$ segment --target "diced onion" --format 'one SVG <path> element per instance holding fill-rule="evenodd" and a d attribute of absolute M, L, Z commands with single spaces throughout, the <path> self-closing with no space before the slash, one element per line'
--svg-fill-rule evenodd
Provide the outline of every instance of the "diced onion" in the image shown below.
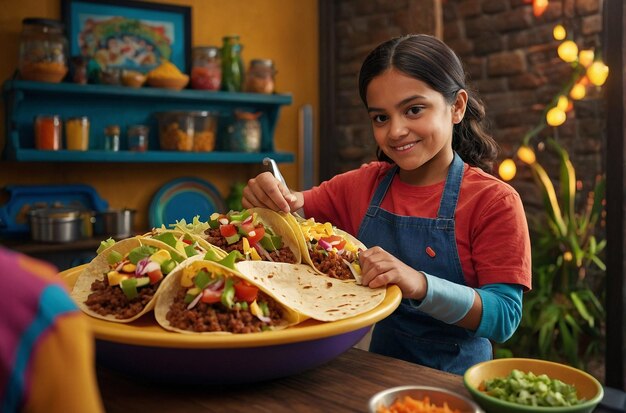
<path fill-rule="evenodd" d="M 187 307 L 188 310 L 192 309 L 198 303 L 202 296 L 203 295 L 201 291 L 189 304 Z"/>
<path fill-rule="evenodd" d="M 318 241 L 318 245 L 328 251 L 328 250 L 332 250 L 332 245 L 328 243 L 328 242 L 321 239 Z"/>
<path fill-rule="evenodd" d="M 256 243 L 254 246 L 255 249 L 269 261 L 273 262 L 274 261 L 271 257 L 267 250 L 260 245 L 260 243 Z"/>

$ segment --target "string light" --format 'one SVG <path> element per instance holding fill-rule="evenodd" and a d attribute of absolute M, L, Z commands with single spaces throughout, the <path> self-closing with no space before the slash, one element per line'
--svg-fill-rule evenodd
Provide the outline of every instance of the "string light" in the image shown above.
<path fill-rule="evenodd" d="M 516 173 L 516 166 L 513 160 L 508 158 L 502 161 L 499 166 L 498 171 L 501 178 L 505 181 L 509 181 L 515 177 Z"/>
<path fill-rule="evenodd" d="M 590 65 L 587 69 L 586 73 L 591 83 L 597 86 L 602 86 L 605 82 L 608 76 L 609 72 L 609 68 L 601 60 L 597 60 Z"/>
<path fill-rule="evenodd" d="M 572 99 L 576 100 L 580 100 L 584 98 L 586 95 L 586 89 L 585 85 L 580 82 L 577 82 L 572 88 L 569 95 Z"/>
<path fill-rule="evenodd" d="M 533 0 L 533 14 L 537 17 L 541 16 L 545 11 L 548 6 L 549 0 Z"/>
<path fill-rule="evenodd" d="M 578 46 L 574 41 L 570 40 L 566 40 L 559 45 L 557 52 L 560 58 L 564 61 L 570 63 L 575 61 L 578 57 Z"/>
<path fill-rule="evenodd" d="M 594 51 L 589 49 L 585 50 L 580 50 L 578 59 L 580 64 L 587 68 L 593 63 L 594 57 Z"/>
<path fill-rule="evenodd" d="M 564 123 L 567 117 L 565 111 L 557 107 L 553 107 L 547 112 L 546 116 L 546 120 L 547 124 L 554 127 L 559 126 Z"/>
<path fill-rule="evenodd" d="M 556 25 L 553 29 L 553 36 L 555 40 L 559 40 L 560 41 L 565 39 L 567 34 L 565 29 L 563 25 L 559 24 L 560 25 Z"/>
<path fill-rule="evenodd" d="M 529 165 L 532 165 L 536 160 L 536 156 L 533 150 L 529 147 L 525 145 L 523 145 L 518 149 L 517 153 L 517 157 L 523 162 Z"/>
<path fill-rule="evenodd" d="M 569 105 L 569 101 L 567 97 L 564 95 L 560 95 L 558 99 L 558 101 L 556 107 L 565 112 L 566 111 L 567 111 Z"/>

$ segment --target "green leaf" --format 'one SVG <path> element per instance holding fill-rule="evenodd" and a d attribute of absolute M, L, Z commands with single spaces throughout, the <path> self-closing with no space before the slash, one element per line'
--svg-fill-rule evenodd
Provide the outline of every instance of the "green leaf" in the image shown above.
<path fill-rule="evenodd" d="M 575 291 L 570 293 L 570 295 L 572 302 L 578 311 L 582 318 L 586 320 L 590 327 L 593 327 L 595 322 L 594 318 L 590 315 L 584 303 Z"/>
<path fill-rule="evenodd" d="M 559 234 L 565 234 L 567 231 L 565 223 L 561 214 L 561 212 L 554 187 L 547 173 L 539 163 L 536 162 L 532 164 L 533 174 L 538 181 L 543 194 L 544 202 L 549 217 L 556 226 Z"/>

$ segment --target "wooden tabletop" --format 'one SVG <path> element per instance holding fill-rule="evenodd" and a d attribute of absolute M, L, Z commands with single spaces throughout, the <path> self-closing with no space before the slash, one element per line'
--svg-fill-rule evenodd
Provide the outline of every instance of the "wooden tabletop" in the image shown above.
<path fill-rule="evenodd" d="M 175 386 L 142 382 L 102 367 L 98 367 L 98 377 L 105 408 L 108 413 L 125 412 L 170 412 L 174 413 L 233 412 L 259 413 L 302 412 L 366 412 L 369 398 L 379 391 L 401 385 L 426 385 L 444 388 L 471 398 L 463 384 L 462 377 L 353 348 L 337 358 L 322 366 L 294 376 L 267 382 L 219 387 L 213 385 Z"/>

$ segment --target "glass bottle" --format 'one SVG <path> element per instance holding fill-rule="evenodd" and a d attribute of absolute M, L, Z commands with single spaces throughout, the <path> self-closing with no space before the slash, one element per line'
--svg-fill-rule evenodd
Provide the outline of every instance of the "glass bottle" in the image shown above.
<path fill-rule="evenodd" d="M 105 128 L 104 135 L 104 150 L 109 151 L 119 151 L 120 141 L 120 127 L 117 125 L 110 125 Z"/>
<path fill-rule="evenodd" d="M 254 93 L 263 93 L 270 94 L 274 92 L 276 71 L 272 60 L 268 59 L 254 59 L 250 61 L 250 65 L 247 73 L 244 91 Z"/>
<path fill-rule="evenodd" d="M 253 112 L 235 111 L 235 118 L 233 124 L 230 125 L 228 129 L 229 134 L 228 149 L 235 152 L 259 152 L 261 145 L 261 137 L 262 133 L 260 120 L 261 112 Z"/>
<path fill-rule="evenodd" d="M 193 48 L 192 53 L 191 86 L 193 89 L 206 90 L 220 90 L 222 73 L 221 60 L 218 47 L 212 46 L 199 46 Z"/>
<path fill-rule="evenodd" d="M 222 58 L 222 78 L 221 87 L 222 91 L 240 92 L 242 89 L 244 77 L 244 73 L 243 62 L 241 54 L 242 47 L 239 41 L 239 36 L 237 35 L 223 37 Z"/>
<path fill-rule="evenodd" d="M 57 83 L 63 79 L 68 71 L 67 60 L 68 43 L 64 33 L 65 25 L 58 20 L 35 18 L 25 18 L 22 22 L 22 30 L 20 38 L 18 69 L 21 79 Z"/>
<path fill-rule="evenodd" d="M 83 116 L 81 117 L 68 118 L 65 123 L 66 141 L 66 148 L 69 150 L 74 150 L 87 151 L 89 144 L 89 131 L 90 123 L 88 117 Z"/>
<path fill-rule="evenodd" d="M 61 150 L 61 121 L 59 115 L 41 115 L 36 117 L 34 126 L 35 132 L 35 148 L 41 150 Z"/>
<path fill-rule="evenodd" d="M 128 148 L 129 151 L 143 152 L 147 150 L 148 146 L 148 134 L 149 128 L 144 125 L 132 125 L 127 128 Z"/>

